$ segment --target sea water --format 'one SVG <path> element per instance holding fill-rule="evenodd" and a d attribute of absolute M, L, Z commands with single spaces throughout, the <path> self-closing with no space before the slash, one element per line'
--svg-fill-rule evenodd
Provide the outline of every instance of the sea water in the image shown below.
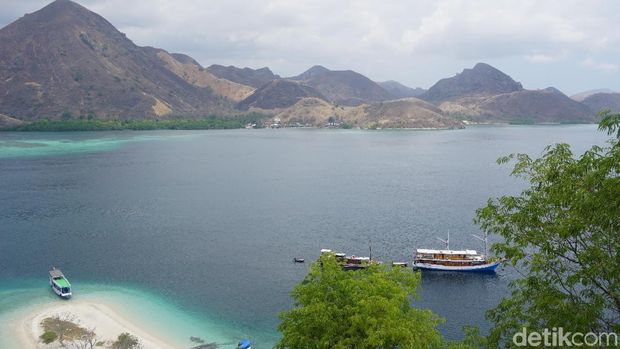
<path fill-rule="evenodd" d="M 105 297 L 122 306 L 135 320 L 190 348 L 189 335 L 228 345 L 248 336 L 258 348 L 270 348 L 277 340 L 278 313 L 293 306 L 289 291 L 307 274 L 308 264 L 293 264 L 294 256 L 314 261 L 322 247 L 357 255 L 368 255 L 371 246 L 373 257 L 384 261 L 410 261 L 413 249 L 444 247 L 436 238 L 450 235 L 452 248 L 483 248 L 470 234 L 481 234 L 472 221 L 476 208 L 483 206 L 489 197 L 518 193 L 526 183 L 509 175 L 510 168 L 494 162 L 500 156 L 517 152 L 539 156 L 546 145 L 564 141 L 572 145 L 577 155 L 608 138 L 592 125 L 565 126 L 482 126 L 459 130 L 434 131 L 292 130 L 254 130 L 48 133 L 0 133 L 0 331 L 19 313 L 53 299 L 45 277 L 50 266 L 61 267 L 74 286 L 76 295 Z M 414 306 L 431 309 L 447 320 L 439 329 L 447 338 L 462 338 L 462 326 L 490 327 L 483 314 L 510 293 L 507 284 L 515 275 L 508 267 L 493 275 L 424 273 Z M 0 332 L 0 348 L 10 348 L 8 336 Z"/>
<path fill-rule="evenodd" d="M 206 314 L 183 309 L 171 299 L 165 299 L 152 292 L 140 289 L 136 287 L 96 283 L 85 283 L 77 281 L 73 283 L 73 301 L 86 301 L 110 305 L 126 319 L 153 334 L 180 348 L 196 346 L 189 338 L 196 337 L 225 348 L 234 348 L 236 344 L 236 339 L 247 335 L 242 331 L 217 320 L 206 317 Z M 9 324 L 19 322 L 27 315 L 44 306 L 66 302 L 55 295 L 45 284 L 46 279 L 30 279 L 11 284 L 7 283 L 0 284 L 0 325 L 0 348 L 17 348 L 18 344 Z"/>

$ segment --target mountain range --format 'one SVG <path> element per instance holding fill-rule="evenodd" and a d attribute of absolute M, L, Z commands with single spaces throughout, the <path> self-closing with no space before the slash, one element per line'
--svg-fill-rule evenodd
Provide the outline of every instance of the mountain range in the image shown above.
<path fill-rule="evenodd" d="M 607 89 L 600 89 L 598 90 L 587 91 L 576 95 L 571 96 L 572 99 L 582 103 L 590 108 L 590 109 L 595 111 L 607 109 L 613 111 L 611 112 L 620 113 L 620 93 Z"/>
<path fill-rule="evenodd" d="M 282 78 L 267 67 L 256 69 L 212 64 L 206 68 L 186 54 L 168 52 L 163 49 L 137 46 L 103 17 L 70 0 L 56 0 L 40 10 L 22 17 L 0 30 L 0 127 L 43 119 L 116 119 L 201 118 L 212 115 L 232 117 L 250 112 L 257 112 L 286 123 L 323 125 L 330 119 L 361 127 L 413 127 L 458 128 L 469 122 L 520 122 L 539 123 L 594 122 L 596 111 L 605 108 L 620 111 L 620 94 L 612 91 L 599 91 L 570 98 L 553 87 L 541 90 L 528 90 L 505 73 L 485 63 L 479 63 L 455 76 L 440 80 L 427 90 L 407 87 L 395 81 L 376 82 L 353 70 L 333 70 L 317 65 L 296 76 Z"/>
<path fill-rule="evenodd" d="M 226 79 L 237 83 L 242 84 L 256 88 L 258 88 L 274 80 L 280 79 L 280 76 L 274 74 L 267 66 L 259 69 L 243 68 L 239 68 L 232 66 L 225 66 L 214 64 L 207 68 L 208 71 L 219 78 Z"/>

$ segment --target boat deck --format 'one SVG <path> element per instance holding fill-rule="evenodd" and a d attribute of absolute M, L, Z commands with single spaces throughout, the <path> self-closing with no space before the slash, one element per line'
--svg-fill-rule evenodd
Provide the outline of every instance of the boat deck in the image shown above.
<path fill-rule="evenodd" d="M 70 283 L 64 278 L 56 278 L 58 279 L 54 279 L 54 282 L 58 284 L 58 286 L 63 288 L 67 288 L 71 287 Z"/>

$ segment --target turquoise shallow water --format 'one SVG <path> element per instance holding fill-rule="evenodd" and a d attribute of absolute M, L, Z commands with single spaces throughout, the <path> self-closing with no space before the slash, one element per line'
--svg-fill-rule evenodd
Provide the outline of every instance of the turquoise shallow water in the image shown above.
<path fill-rule="evenodd" d="M 160 135 L 154 134 L 150 135 L 146 134 L 141 134 L 137 135 L 130 132 L 118 132 L 114 133 L 110 132 L 101 133 L 83 132 L 76 132 L 75 134 L 57 133 L 34 133 L 23 138 L 23 134 L 15 133 L 0 133 L 0 158 L 29 157 L 37 157 L 56 156 L 85 153 L 102 152 L 117 150 L 129 143 L 140 142 L 172 140 L 189 139 L 193 136 L 190 132 L 186 133 Z"/>
<path fill-rule="evenodd" d="M 386 261 L 409 261 L 414 247 L 441 248 L 436 238 L 449 234 L 453 248 L 482 248 L 470 234 L 481 234 L 472 221 L 475 212 L 489 197 L 519 192 L 524 186 L 520 180 L 508 176 L 509 168 L 496 165 L 497 157 L 518 151 L 538 156 L 547 144 L 569 142 L 578 154 L 608 138 L 592 125 L 563 126 L 474 127 L 450 131 L 272 130 L 180 131 L 64 133 L 0 133 L 0 284 L 5 300 L 0 299 L 0 330 L 10 319 L 6 316 L 51 296 L 44 277 L 52 264 L 62 268 L 76 288 L 76 296 L 100 292 L 127 306 L 131 314 L 157 326 L 171 326 L 170 335 L 183 339 L 205 332 L 225 343 L 244 337 L 252 338 L 256 348 L 270 348 L 277 339 L 278 312 L 291 308 L 290 290 L 306 275 L 308 265 L 291 263 L 294 256 L 314 260 L 322 247 L 364 256 L 372 242 L 373 257 Z M 515 275 L 507 268 L 494 276 L 423 274 L 418 307 L 431 309 L 447 320 L 439 329 L 447 338 L 462 338 L 462 326 L 473 325 L 489 329 L 484 313 L 508 294 L 507 284 Z"/>
<path fill-rule="evenodd" d="M 217 343 L 222 348 L 234 348 L 238 340 L 248 336 L 242 329 L 230 327 L 218 319 L 206 318 L 204 313 L 192 313 L 179 307 L 173 300 L 163 298 L 155 293 L 146 291 L 135 287 L 93 283 L 87 283 L 73 282 L 74 296 L 72 300 L 87 300 L 112 305 L 123 317 L 150 332 L 181 348 L 189 348 L 196 345 L 189 340 L 191 336 L 199 337 L 210 343 Z M 37 280 L 32 279 L 9 283 L 0 283 L 0 323 L 6 326 L 0 326 L 0 348 L 7 349 L 18 348 L 9 329 L 6 325 L 19 319 L 43 306 L 67 301 L 58 298 L 46 285 L 47 280 L 43 279 Z M 263 342 L 262 347 L 269 347 L 271 344 Z"/>

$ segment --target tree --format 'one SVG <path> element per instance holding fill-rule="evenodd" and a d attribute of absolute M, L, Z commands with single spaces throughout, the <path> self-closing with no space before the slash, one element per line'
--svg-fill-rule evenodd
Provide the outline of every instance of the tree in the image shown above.
<path fill-rule="evenodd" d="M 276 348 L 311 348 L 322 349 L 355 348 L 359 349 L 368 348 L 427 348 L 433 345 L 440 345 L 442 340 L 435 327 L 441 322 L 440 318 L 428 310 L 422 310 L 411 307 L 412 298 L 417 298 L 415 291 L 420 279 L 420 275 L 407 268 L 391 268 L 381 265 L 371 265 L 368 269 L 344 272 L 333 254 L 321 255 L 318 262 L 314 263 L 305 279 L 293 289 L 292 296 L 295 301 L 295 308 L 280 314 L 281 322 L 279 328 L 282 336 Z"/>
<path fill-rule="evenodd" d="M 95 328 L 91 328 L 89 329 L 85 329 L 80 337 L 72 342 L 70 347 L 74 349 L 96 349 L 98 341 L 98 337 L 95 332 Z"/>
<path fill-rule="evenodd" d="M 512 155 L 498 159 L 499 163 L 515 162 L 512 175 L 526 179 L 531 185 L 519 195 L 490 199 L 486 206 L 477 210 L 475 221 L 486 231 L 500 235 L 504 241 L 493 245 L 493 252 L 509 261 L 523 277 L 511 282 L 512 295 L 487 314 L 494 324 L 488 339 L 491 346 L 513 347 L 512 336 L 526 326 L 529 332 L 562 327 L 565 332 L 620 332 L 620 114 L 605 112 L 598 128 L 613 136 L 606 147 L 594 146 L 576 159 L 566 143 L 547 147 L 541 158 L 533 159 L 524 154 Z"/>
<path fill-rule="evenodd" d="M 140 342 L 138 338 L 130 334 L 131 333 L 124 332 L 118 336 L 117 340 L 113 343 L 112 348 L 115 349 L 129 349 L 140 348 Z"/>
<path fill-rule="evenodd" d="M 49 344 L 57 340 L 58 339 L 58 335 L 55 332 L 51 331 L 46 331 L 39 337 L 44 344 Z"/>

